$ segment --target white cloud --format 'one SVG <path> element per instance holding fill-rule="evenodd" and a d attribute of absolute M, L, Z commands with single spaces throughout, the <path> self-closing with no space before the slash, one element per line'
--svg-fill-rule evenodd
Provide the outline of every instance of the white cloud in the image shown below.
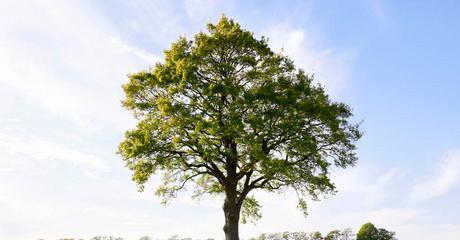
<path fill-rule="evenodd" d="M 346 86 L 349 78 L 350 65 L 353 59 L 350 53 L 342 53 L 335 50 L 326 48 L 322 50 L 318 45 L 318 39 L 315 39 L 316 35 L 302 28 L 295 28 L 289 25 L 283 24 L 271 27 L 263 34 L 269 37 L 269 45 L 276 51 L 282 51 L 292 59 L 297 67 L 304 69 L 307 73 L 315 75 L 316 80 L 324 84 L 330 94 L 334 95 L 340 93 Z"/>
<path fill-rule="evenodd" d="M 19 172 L 34 173 L 43 171 L 67 164 L 71 166 L 81 167 L 86 175 L 97 176 L 97 174 L 108 171 L 109 167 L 104 160 L 92 154 L 85 153 L 60 143 L 49 141 L 36 136 L 27 136 L 16 133 L 12 134 L 7 132 L 0 132 L 0 151 L 3 156 L 3 160 L 0 164 L 0 171 L 7 172 Z"/>
<path fill-rule="evenodd" d="M 383 174 L 384 175 L 379 176 L 378 181 L 379 184 L 384 185 L 396 180 L 401 180 L 402 177 L 406 175 L 406 174 L 402 169 L 396 168 L 390 168 L 390 169 Z"/>
<path fill-rule="evenodd" d="M 144 50 L 130 46 L 119 39 L 115 30 L 104 19 L 95 14 L 91 14 L 91 10 L 75 1 L 49 3 L 44 1 L 18 2 L 10 1 L 7 8 L 0 9 L 0 30 L 5 34 L 0 36 L 0 70 L 2 74 L 0 85 L 8 86 L 22 97 L 36 103 L 49 113 L 71 121 L 84 129 L 96 129 L 102 126 L 121 127 L 128 121 L 127 114 L 120 108 L 121 83 L 125 82 L 127 73 L 148 67 L 158 60 L 156 56 Z M 16 24 L 9 24 L 12 20 Z"/>
<path fill-rule="evenodd" d="M 145 50 L 134 47 L 122 42 L 118 39 L 116 38 L 112 38 L 112 42 L 120 49 L 128 53 L 131 53 L 143 60 L 147 63 L 152 63 L 164 61 L 161 58 L 148 52 Z"/>
<path fill-rule="evenodd" d="M 454 188 L 457 187 L 460 182 L 460 150 L 456 149 L 453 149 L 448 151 L 446 155 L 441 159 L 439 161 L 432 172 L 426 176 L 419 182 L 413 187 L 411 194 L 412 200 L 423 200 L 431 198 L 440 196 L 447 193 Z"/>
<path fill-rule="evenodd" d="M 412 209 L 390 208 L 383 208 L 381 209 L 373 210 L 367 213 L 365 218 L 362 221 L 368 220 L 374 223 L 379 227 L 390 228 L 388 229 L 393 229 L 399 225 L 410 223 L 422 214 L 423 214 L 423 211 Z"/>
<path fill-rule="evenodd" d="M 460 236 L 460 225 L 452 224 L 435 224 L 437 223 L 429 225 L 409 224 L 400 226 L 394 229 L 396 231 L 396 236 L 398 239 L 411 240 L 431 240 L 435 239 L 450 240 L 458 240 L 458 236 Z"/>
<path fill-rule="evenodd" d="M 392 197 L 396 190 L 395 186 L 398 185 L 401 180 L 405 175 L 405 172 L 400 169 L 396 168 L 383 169 L 375 167 L 363 166 L 358 165 L 358 166 L 350 169 L 340 170 L 335 173 L 333 173 L 332 178 L 336 184 L 338 192 L 338 195 L 346 195 L 353 198 L 359 199 L 360 203 L 368 207 L 375 207 Z"/>

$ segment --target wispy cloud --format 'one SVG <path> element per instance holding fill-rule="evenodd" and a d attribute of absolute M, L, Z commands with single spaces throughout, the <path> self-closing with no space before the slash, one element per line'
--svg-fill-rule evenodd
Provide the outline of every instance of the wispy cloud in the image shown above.
<path fill-rule="evenodd" d="M 28 3 L 11 1 L 8 8 L 0 9 L 0 24 L 3 34 L 0 38 L 0 70 L 2 74 L 0 85 L 10 86 L 18 94 L 37 104 L 50 114 L 69 120 L 84 129 L 95 128 L 106 125 L 118 127 L 127 119 L 121 110 L 119 102 L 121 89 L 120 85 L 124 81 L 127 73 L 149 66 L 159 59 L 156 56 L 144 50 L 130 46 L 119 39 L 112 26 L 102 17 L 91 14 L 90 10 L 74 2 L 49 3 L 40 1 L 33 1 Z M 15 25 L 7 24 L 12 19 L 17 20 Z M 21 12 L 20 16 L 15 14 Z"/>
<path fill-rule="evenodd" d="M 412 188 L 411 196 L 413 200 L 424 200 L 440 196 L 447 193 L 451 190 L 458 186 L 460 182 L 460 150 L 456 149 L 453 149 L 448 151 L 446 155 L 443 158 L 439 160 L 435 167 L 433 165 L 433 170 L 428 174 L 419 182 Z"/>
<path fill-rule="evenodd" d="M 404 179 L 406 173 L 400 169 L 396 168 L 383 169 L 378 167 L 362 166 L 358 166 L 351 169 L 337 171 L 337 174 L 333 174 L 333 178 L 337 185 L 338 195 L 346 195 L 360 200 L 361 204 L 367 207 L 376 207 L 393 197 L 395 187 Z"/>
<path fill-rule="evenodd" d="M 81 168 L 86 175 L 94 176 L 109 170 L 108 164 L 101 158 L 89 153 L 85 153 L 61 143 L 50 141 L 37 136 L 23 135 L 16 133 L 12 133 L 0 131 L 0 151 L 2 154 L 2 161 L 0 164 L 0 171 L 7 172 L 23 172 L 27 174 L 34 173 L 40 174 L 63 165 L 72 166 Z"/>
<path fill-rule="evenodd" d="M 114 37 L 113 36 L 112 41 L 116 47 L 117 48 L 127 53 L 129 53 L 133 54 L 143 60 L 147 63 L 152 64 L 152 65 L 157 62 L 160 62 L 164 59 L 162 59 L 158 56 L 151 53 L 143 49 L 140 49 L 133 46 L 127 44 Z"/>
<path fill-rule="evenodd" d="M 367 213 L 365 218 L 361 221 L 371 221 L 382 227 L 393 229 L 397 226 L 410 223 L 415 219 L 424 213 L 423 211 L 415 209 L 401 208 L 382 208 L 380 209 L 374 210 Z"/>

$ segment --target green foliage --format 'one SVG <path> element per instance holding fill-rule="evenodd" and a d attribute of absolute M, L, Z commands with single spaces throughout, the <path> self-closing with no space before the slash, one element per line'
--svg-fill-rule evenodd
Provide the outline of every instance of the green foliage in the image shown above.
<path fill-rule="evenodd" d="M 382 228 L 379 228 L 378 231 L 378 238 L 376 239 L 381 240 L 396 240 L 395 235 L 395 233 Z"/>
<path fill-rule="evenodd" d="M 243 202 L 242 209 L 242 223 L 246 223 L 249 218 L 253 223 L 262 217 L 261 213 L 260 212 L 260 207 L 259 202 L 252 196 L 250 197 L 246 197 L 245 201 Z"/>
<path fill-rule="evenodd" d="M 338 230 L 333 230 L 328 233 L 324 239 L 327 240 L 340 240 L 341 236 L 341 232 Z"/>
<path fill-rule="evenodd" d="M 317 232 L 312 232 L 310 235 L 310 240 L 323 240 L 323 238 L 320 232 L 316 231 Z"/>
<path fill-rule="evenodd" d="M 210 194 L 223 194 L 234 199 L 237 209 L 243 209 L 243 221 L 250 217 L 260 219 L 259 204 L 253 197 L 247 198 L 248 193 L 255 189 L 280 192 L 291 187 L 298 193 L 301 210 L 307 210 L 304 197 L 308 195 L 317 200 L 321 194 L 335 193 L 335 187 L 328 177 L 331 164 L 344 168 L 356 163 L 355 142 L 362 136 L 357 125 L 348 122 L 352 114 L 350 108 L 343 103 L 332 101 L 321 86 L 313 83 L 313 76 L 295 68 L 293 62 L 285 56 L 273 52 L 268 46 L 266 38 L 256 39 L 252 33 L 243 29 L 234 21 L 222 17 L 217 25 L 209 24 L 207 33 L 198 33 L 191 41 L 182 36 L 165 53 L 164 61 L 147 70 L 129 75 L 129 82 L 122 86 L 126 95 L 122 105 L 132 112 L 139 122 L 136 128 L 126 132 L 124 141 L 119 145 L 119 151 L 129 169 L 133 171 L 133 180 L 140 185 L 140 191 L 153 174 L 163 174 L 163 183 L 155 192 L 165 203 L 190 183 L 195 186 L 195 195 Z"/>
<path fill-rule="evenodd" d="M 367 223 L 363 224 L 357 234 L 357 240 L 377 240 L 378 231 L 376 227 L 371 223 Z"/>
<path fill-rule="evenodd" d="M 396 240 L 395 235 L 395 233 L 382 228 L 378 229 L 371 223 L 365 223 L 367 224 L 363 224 L 359 231 L 358 231 L 356 240 Z"/>

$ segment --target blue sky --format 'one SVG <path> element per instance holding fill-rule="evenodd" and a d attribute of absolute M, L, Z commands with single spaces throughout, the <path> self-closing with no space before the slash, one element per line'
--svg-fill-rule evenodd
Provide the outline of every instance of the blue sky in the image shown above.
<path fill-rule="evenodd" d="M 298 66 L 315 75 L 334 99 L 345 102 L 353 107 L 356 121 L 363 120 L 364 137 L 359 142 L 359 161 L 356 167 L 331 173 L 339 192 L 322 201 L 309 203 L 310 215 L 305 220 L 299 212 L 292 192 L 278 195 L 257 193 L 263 204 L 263 218 L 256 225 L 248 224 L 241 226 L 241 237 L 246 238 L 265 232 L 329 230 L 350 227 L 356 231 L 362 223 L 370 221 L 381 227 L 396 231 L 399 238 L 406 240 L 457 240 L 460 235 L 460 126 L 460 57 L 460 4 L 455 1 L 251 1 L 186 0 L 182 1 L 25 1 L 1 0 L 0 13 L 0 239 L 56 239 L 62 237 L 89 238 L 96 235 L 114 235 L 132 239 L 147 235 L 157 238 L 166 238 L 176 234 L 198 238 L 212 237 L 222 239 L 223 218 L 220 198 L 207 198 L 198 203 L 192 201 L 185 192 L 169 205 L 163 207 L 153 195 L 154 187 L 158 180 L 154 178 L 144 193 L 139 193 L 121 159 L 114 153 L 125 132 L 136 124 L 129 113 L 121 108 L 121 84 L 127 81 L 126 74 L 146 68 L 161 59 L 163 50 L 181 35 L 189 37 L 202 30 L 207 22 L 216 22 L 223 12 L 259 36 L 268 36 L 273 49 L 289 55 Z"/>

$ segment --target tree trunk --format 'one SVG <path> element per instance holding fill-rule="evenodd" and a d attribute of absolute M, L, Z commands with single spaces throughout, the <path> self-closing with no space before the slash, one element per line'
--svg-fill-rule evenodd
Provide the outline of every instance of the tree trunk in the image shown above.
<path fill-rule="evenodd" d="M 223 228 L 223 230 L 225 234 L 225 240 L 239 240 L 239 230 L 238 232 L 239 223 L 240 211 L 241 207 L 237 204 L 236 191 L 234 193 L 227 193 L 226 196 L 223 207 L 225 218 L 225 224 Z"/>

